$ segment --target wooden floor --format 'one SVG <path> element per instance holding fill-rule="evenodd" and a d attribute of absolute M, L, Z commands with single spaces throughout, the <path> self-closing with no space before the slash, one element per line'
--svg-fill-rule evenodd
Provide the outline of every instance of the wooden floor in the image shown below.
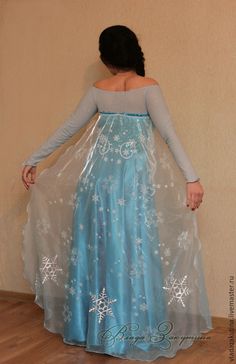
<path fill-rule="evenodd" d="M 122 359 L 108 355 L 86 352 L 83 347 L 73 346 L 67 345 L 63 343 L 62 338 L 59 334 L 54 334 L 45 329 L 43 325 L 43 311 L 39 306 L 32 302 L 25 302 L 8 299 L 0 299 L 0 363 L 9 364 L 77 364 L 122 363 L 139 364 L 148 362 Z M 158 358 L 152 363 L 191 364 L 206 364 L 210 363 L 215 364 L 219 364 L 230 363 L 228 351 L 228 330 L 225 324 L 225 319 L 213 319 L 213 323 L 214 329 L 204 335 L 210 336 L 210 339 L 204 341 L 202 340 L 195 341 L 193 345 L 188 349 L 178 351 L 174 358 Z"/>

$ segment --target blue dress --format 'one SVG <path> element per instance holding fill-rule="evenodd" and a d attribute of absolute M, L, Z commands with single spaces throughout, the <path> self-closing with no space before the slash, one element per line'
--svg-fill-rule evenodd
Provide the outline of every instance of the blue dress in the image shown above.
<path fill-rule="evenodd" d="M 81 346 L 87 351 L 133 360 L 152 361 L 161 356 L 174 357 L 178 350 L 188 348 L 201 333 L 209 331 L 212 327 L 204 278 L 201 254 L 201 243 L 197 232 L 196 212 L 190 211 L 185 204 L 185 188 L 182 176 L 169 152 L 159 138 L 149 113 L 105 112 L 100 111 L 98 116 L 75 145 L 69 147 L 53 166 L 41 172 L 31 191 L 31 197 L 28 207 L 28 221 L 24 229 L 24 253 L 25 275 L 36 295 L 35 301 L 45 312 L 44 326 L 51 332 L 60 333 L 65 344 Z"/>

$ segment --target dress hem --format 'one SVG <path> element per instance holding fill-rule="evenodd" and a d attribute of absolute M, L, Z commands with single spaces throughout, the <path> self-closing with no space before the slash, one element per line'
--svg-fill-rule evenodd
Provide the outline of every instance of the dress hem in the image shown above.
<path fill-rule="evenodd" d="M 122 356 L 116 355 L 106 351 L 97 351 L 90 348 L 87 348 L 86 343 L 82 344 L 67 341 L 64 337 L 61 332 L 55 331 L 54 331 L 48 327 L 47 326 L 45 322 L 44 323 L 44 328 L 50 332 L 54 334 L 58 334 L 62 339 L 62 342 L 66 345 L 75 346 L 84 348 L 84 351 L 89 353 L 89 352 L 98 354 L 109 355 L 109 356 L 121 359 L 134 360 L 149 362 L 152 362 L 161 357 L 166 358 L 174 358 L 180 350 L 184 350 L 189 349 L 193 344 L 195 339 L 191 339 L 191 340 L 188 346 L 182 347 L 181 347 L 172 354 L 174 355 L 165 355 L 164 353 L 159 355 L 152 359 L 141 359 L 128 356 Z M 199 334 L 204 333 L 210 332 L 213 328 L 213 327 L 208 325 L 206 329 L 203 329 L 198 332 L 195 336 L 199 336 Z M 36 301 L 35 303 L 40 307 L 43 309 Z"/>

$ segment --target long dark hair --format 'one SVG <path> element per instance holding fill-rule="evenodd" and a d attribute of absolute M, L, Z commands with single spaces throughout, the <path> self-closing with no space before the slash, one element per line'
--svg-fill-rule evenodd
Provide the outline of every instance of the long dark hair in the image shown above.
<path fill-rule="evenodd" d="M 99 44 L 100 58 L 104 64 L 113 66 L 123 70 L 135 70 L 138 75 L 145 76 L 145 71 L 144 62 L 145 60 L 144 55 L 140 46 L 136 34 L 132 30 L 127 27 L 123 25 L 114 25 L 107 28 L 102 31 L 99 37 Z"/>

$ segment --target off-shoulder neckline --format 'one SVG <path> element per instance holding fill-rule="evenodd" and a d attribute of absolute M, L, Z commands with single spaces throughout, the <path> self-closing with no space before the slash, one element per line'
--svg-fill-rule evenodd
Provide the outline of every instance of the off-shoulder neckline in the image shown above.
<path fill-rule="evenodd" d="M 139 90 L 151 87 L 159 87 L 159 84 L 153 84 L 149 85 L 140 87 L 127 90 L 117 90 L 119 91 L 112 90 L 108 90 L 99 88 L 93 85 L 92 84 L 92 88 L 93 88 L 100 91 L 104 92 L 113 93 L 126 93 Z"/>

